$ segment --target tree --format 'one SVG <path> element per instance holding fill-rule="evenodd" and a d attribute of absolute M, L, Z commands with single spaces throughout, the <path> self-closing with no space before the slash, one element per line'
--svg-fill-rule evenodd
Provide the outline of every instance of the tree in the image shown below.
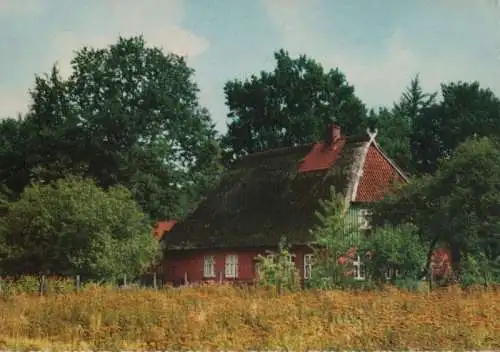
<path fill-rule="evenodd" d="M 439 159 L 449 157 L 455 148 L 469 137 L 478 136 L 500 136 L 500 101 L 491 90 L 481 88 L 478 82 L 467 83 L 458 82 L 441 85 L 442 101 L 431 105 L 422 111 L 414 123 L 412 135 L 412 155 L 418 173 L 432 173 L 436 171 Z"/>
<path fill-rule="evenodd" d="M 414 288 L 421 278 L 422 274 L 426 272 L 425 267 L 428 245 L 419 240 L 418 234 L 415 227 L 409 223 L 396 228 L 390 226 L 378 228 L 369 236 L 364 238 L 360 246 L 360 252 L 365 253 L 370 253 L 364 259 L 366 269 L 367 277 L 372 280 L 378 283 L 383 283 L 388 280 L 394 284 Z"/>
<path fill-rule="evenodd" d="M 278 295 L 285 291 L 294 291 L 300 288 L 300 275 L 294 263 L 291 259 L 290 248 L 286 241 L 286 237 L 282 237 L 278 245 L 278 251 L 276 252 L 269 251 L 268 256 L 257 255 L 256 259 L 258 267 L 258 283 L 261 287 L 276 288 Z"/>
<path fill-rule="evenodd" d="M 357 222 L 350 221 L 347 210 L 345 199 L 332 188 L 330 199 L 320 200 L 320 210 L 316 214 L 320 223 L 312 230 L 314 240 L 310 245 L 314 252 L 314 262 L 309 286 L 327 289 L 350 286 L 354 283 L 347 274 L 352 268 L 351 256 L 357 253 L 363 240 Z"/>
<path fill-rule="evenodd" d="M 71 174 L 93 177 L 104 189 L 119 184 L 128 187 L 143 209 L 154 219 L 174 218 L 181 217 L 190 205 L 209 189 L 220 172 L 219 153 L 215 130 L 207 110 L 199 106 L 197 85 L 193 82 L 193 72 L 182 57 L 171 54 L 166 55 L 158 48 L 148 47 L 142 37 L 118 38 L 117 43 L 103 49 L 84 48 L 78 51 L 72 61 L 72 73 L 68 79 L 62 79 L 55 66 L 50 74 L 36 78 L 35 86 L 31 93 L 32 103 L 25 119 L 20 124 L 20 137 L 11 152 L 0 162 L 9 170 L 18 170 L 20 177 L 14 179 L 6 177 L 0 180 L 18 193 L 31 181 L 50 181 Z"/>
<path fill-rule="evenodd" d="M 138 275 L 154 261 L 159 253 L 159 245 L 152 235 L 152 228 L 147 217 L 133 199 L 129 191 L 121 186 L 112 187 L 105 191 L 100 188 L 91 180 L 70 177 L 47 184 L 35 184 L 25 189 L 19 200 L 8 205 L 6 214 L 1 218 L 4 253 L 0 261 L 0 265 L 7 274 L 37 274 L 41 272 L 57 275 L 80 275 L 87 280 L 107 280 L 116 279 L 126 274 L 131 277 Z"/>
<path fill-rule="evenodd" d="M 379 129 L 378 141 L 386 152 L 406 171 L 412 173 L 416 171 L 412 154 L 411 146 L 413 131 L 415 127 L 415 123 L 419 118 L 423 111 L 435 103 L 437 93 L 425 93 L 421 86 L 420 77 L 418 74 L 410 83 L 401 96 L 399 102 L 394 105 L 391 110 L 382 107 L 377 113 L 372 112 L 371 120 L 374 120 L 376 125 Z"/>
<path fill-rule="evenodd" d="M 429 264 L 432 253 L 437 244 L 443 244 L 451 247 L 454 264 L 470 256 L 483 258 L 493 265 L 500 255 L 500 148 L 497 141 L 483 137 L 475 137 L 461 143 L 448 158 L 442 158 L 435 174 L 416 179 L 374 207 L 374 222 L 379 225 L 389 221 L 394 225 L 411 223 L 417 226 L 421 241 L 429 244 L 427 265 Z"/>
<path fill-rule="evenodd" d="M 325 137 L 327 123 L 338 122 L 345 132 L 350 134 L 364 131 L 367 123 L 365 105 L 354 95 L 354 88 L 347 83 L 345 77 L 338 69 L 326 71 L 318 62 L 303 55 L 292 59 L 287 51 L 281 50 L 273 54 L 277 65 L 272 72 L 261 72 L 259 76 L 253 75 L 245 81 L 235 80 L 226 83 L 224 89 L 229 115 L 228 131 L 223 140 L 226 153 L 232 158 L 267 149 L 290 146 L 312 142 Z"/>

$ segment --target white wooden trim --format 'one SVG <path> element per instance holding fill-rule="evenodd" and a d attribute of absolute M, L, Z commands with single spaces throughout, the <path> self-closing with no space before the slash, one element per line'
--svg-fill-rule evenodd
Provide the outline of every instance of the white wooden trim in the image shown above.
<path fill-rule="evenodd" d="M 376 129 L 372 134 L 367 128 L 367 133 L 369 136 L 369 140 L 366 144 L 364 148 L 362 156 L 360 161 L 358 170 L 355 171 L 355 174 L 353 186 L 350 202 L 355 202 L 357 197 L 357 193 L 360 181 L 363 174 L 363 171 L 369 149 L 371 145 L 375 140 L 375 139 L 378 132 Z"/>
<path fill-rule="evenodd" d="M 304 272 L 303 270 L 304 275 L 304 279 L 306 279 L 306 280 L 311 278 L 312 268 L 313 256 L 314 255 L 309 253 L 304 255 Z M 309 275 L 306 275 L 306 273 L 309 273 Z M 309 268 L 309 270 L 306 269 Z"/>
<path fill-rule="evenodd" d="M 238 255 L 236 254 L 227 254 L 225 257 L 225 277 L 230 278 L 237 278 L 239 273 Z"/>
<path fill-rule="evenodd" d="M 363 266 L 361 259 L 359 255 L 357 255 L 356 260 L 352 263 L 355 268 L 355 274 L 354 279 L 359 280 L 365 280 L 365 276 L 362 274 L 362 270 Z"/>
<path fill-rule="evenodd" d="M 215 272 L 215 256 L 212 255 L 208 255 L 204 257 L 203 266 L 203 277 L 206 278 L 214 278 L 216 277 Z"/>

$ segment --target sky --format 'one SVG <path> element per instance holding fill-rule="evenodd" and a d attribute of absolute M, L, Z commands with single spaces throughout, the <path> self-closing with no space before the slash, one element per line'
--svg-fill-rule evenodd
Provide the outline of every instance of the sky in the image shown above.
<path fill-rule="evenodd" d="M 437 91 L 441 82 L 476 80 L 500 96 L 500 0 L 184 0 L 93 0 L 79 1 L 57 0 L 0 0 L 0 117 L 13 117 L 26 111 L 29 104 L 29 89 L 33 88 L 35 75 L 49 72 L 53 64 L 57 62 L 64 76 L 70 73 L 69 63 L 75 51 L 84 46 L 104 47 L 115 42 L 119 36 L 143 35 L 148 44 L 187 57 L 188 64 L 196 70 L 196 80 L 199 86 L 201 104 L 208 108 L 219 132 L 225 131 L 227 110 L 224 101 L 223 86 L 226 81 L 246 78 L 263 70 L 272 70 L 274 66 L 273 53 L 283 47 L 293 55 L 305 54 L 317 60 L 327 68 L 339 68 L 355 88 L 357 95 L 370 107 L 393 104 L 416 73 L 420 74 L 423 87 L 429 91 Z"/>

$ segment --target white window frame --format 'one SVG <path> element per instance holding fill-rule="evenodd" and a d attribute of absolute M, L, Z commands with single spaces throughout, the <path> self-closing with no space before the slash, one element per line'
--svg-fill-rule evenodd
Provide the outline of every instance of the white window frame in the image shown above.
<path fill-rule="evenodd" d="M 304 279 L 306 280 L 311 278 L 314 255 L 312 254 L 305 254 L 304 257 Z"/>
<path fill-rule="evenodd" d="M 363 230 L 367 230 L 371 229 L 371 226 L 368 219 L 370 212 L 368 209 L 359 209 L 358 212 L 358 224 L 360 229 Z"/>
<path fill-rule="evenodd" d="M 215 256 L 211 255 L 208 255 L 204 257 L 203 274 L 204 278 L 214 278 L 216 277 L 215 268 Z"/>
<path fill-rule="evenodd" d="M 237 278 L 238 276 L 239 269 L 238 260 L 238 255 L 234 254 L 227 254 L 225 258 L 225 277 L 228 278 Z"/>
<path fill-rule="evenodd" d="M 352 264 L 354 268 L 354 279 L 357 280 L 365 280 L 365 277 L 363 268 L 364 268 L 363 264 L 359 255 L 357 255 L 356 258 L 357 259 L 353 261 Z"/>
<path fill-rule="evenodd" d="M 290 264 L 291 263 L 295 264 L 296 255 L 292 253 L 292 254 L 287 255 L 287 260 Z M 266 256 L 268 260 L 269 259 L 274 261 L 276 259 L 277 255 L 275 254 L 269 254 Z"/>
<path fill-rule="evenodd" d="M 393 276 L 396 277 L 398 277 L 399 273 L 400 272 L 396 269 L 392 267 L 388 267 L 385 273 L 386 280 L 390 280 Z"/>

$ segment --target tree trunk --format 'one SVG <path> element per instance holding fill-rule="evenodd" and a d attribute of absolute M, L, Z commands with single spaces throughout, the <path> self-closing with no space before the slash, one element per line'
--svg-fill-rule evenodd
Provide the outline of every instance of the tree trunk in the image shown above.
<path fill-rule="evenodd" d="M 428 271 L 428 278 L 429 290 L 432 290 L 432 278 L 433 274 L 431 265 L 431 261 L 434 250 L 438 240 L 437 238 L 434 238 L 431 243 L 429 247 L 429 250 L 427 256 L 426 267 Z"/>

